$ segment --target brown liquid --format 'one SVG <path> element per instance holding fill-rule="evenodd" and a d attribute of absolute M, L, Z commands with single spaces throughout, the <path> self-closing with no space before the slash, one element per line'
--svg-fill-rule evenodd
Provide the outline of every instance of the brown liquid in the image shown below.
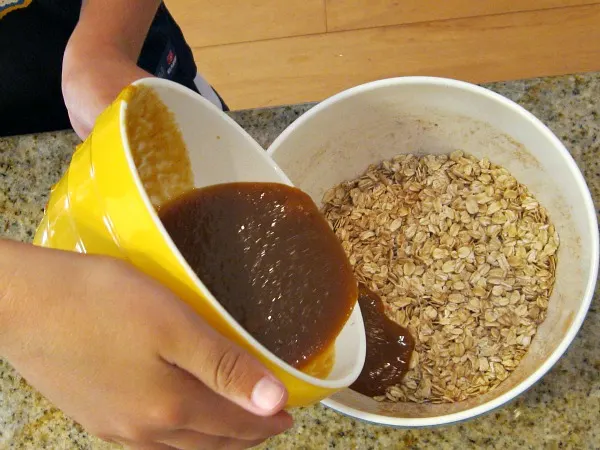
<path fill-rule="evenodd" d="M 350 314 L 358 296 L 358 289 L 349 263 L 339 241 L 309 196 L 296 188 L 274 183 L 230 183 L 190 191 L 162 207 L 159 212 L 162 221 L 175 244 L 191 267 L 214 296 L 237 321 L 243 327 L 269 350 L 288 363 L 299 368 L 310 365 L 317 356 L 328 351 Z"/>
<path fill-rule="evenodd" d="M 361 285 L 359 291 L 359 304 L 365 325 L 367 345 L 366 352 L 366 360 L 362 371 L 355 383 L 351 385 L 351 389 L 368 396 L 384 395 L 387 388 L 398 384 L 408 369 L 411 355 L 414 348 L 414 341 L 408 330 L 397 324 L 386 316 L 383 303 L 379 296 Z"/>

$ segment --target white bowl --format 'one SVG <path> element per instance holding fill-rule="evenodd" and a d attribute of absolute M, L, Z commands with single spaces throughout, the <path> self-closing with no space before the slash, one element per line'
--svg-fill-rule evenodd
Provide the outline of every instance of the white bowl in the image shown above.
<path fill-rule="evenodd" d="M 540 326 L 528 352 L 515 372 L 493 391 L 468 401 L 443 405 L 403 403 L 380 403 L 346 388 L 322 403 L 348 415 L 371 422 L 406 427 L 439 425 L 466 420 L 501 406 L 529 388 L 549 370 L 566 350 L 580 328 L 592 299 L 598 267 L 598 227 L 593 203 L 585 182 L 570 154 L 552 132 L 530 113 L 511 101 L 486 89 L 460 81 L 426 77 L 407 77 L 373 82 L 343 92 L 316 106 L 291 125 L 269 148 L 269 153 L 295 185 L 306 192 L 319 204 L 325 191 L 343 180 L 355 178 L 370 165 L 403 153 L 448 153 L 459 148 L 479 158 L 486 157 L 508 169 L 518 180 L 526 185 L 548 211 L 561 239 L 558 255 L 557 279 L 545 322 Z"/>

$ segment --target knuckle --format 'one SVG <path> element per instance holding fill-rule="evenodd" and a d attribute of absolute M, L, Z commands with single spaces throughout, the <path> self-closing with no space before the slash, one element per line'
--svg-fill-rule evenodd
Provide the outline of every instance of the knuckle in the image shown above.
<path fill-rule="evenodd" d="M 149 421 L 154 429 L 166 430 L 178 429 L 185 423 L 185 411 L 179 402 L 172 402 L 170 403 L 166 402 L 161 404 L 160 404 L 149 410 Z"/>
<path fill-rule="evenodd" d="M 216 370 L 214 384 L 217 390 L 222 391 L 227 391 L 235 388 L 240 376 L 240 369 L 243 364 L 244 356 L 242 352 L 235 348 L 229 347 L 224 350 L 219 356 L 216 366 Z"/>

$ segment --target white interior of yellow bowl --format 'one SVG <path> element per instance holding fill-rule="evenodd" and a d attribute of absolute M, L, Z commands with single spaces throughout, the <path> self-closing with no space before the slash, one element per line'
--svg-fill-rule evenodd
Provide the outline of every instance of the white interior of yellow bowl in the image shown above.
<path fill-rule="evenodd" d="M 548 211 L 561 239 L 558 260 L 556 285 L 549 306 L 548 317 L 539 329 L 526 356 L 516 371 L 496 389 L 487 394 L 465 402 L 441 405 L 405 403 L 380 403 L 347 389 L 324 401 L 328 406 L 361 419 L 398 426 L 427 426 L 463 420 L 488 411 L 508 401 L 532 385 L 555 363 L 571 342 L 583 321 L 592 297 L 598 266 L 598 229 L 591 197 L 579 170 L 563 145 L 542 123 L 513 102 L 482 88 L 457 81 L 424 77 L 408 77 L 370 83 L 342 93 L 318 105 L 289 127 L 270 147 L 269 153 L 296 186 L 308 193 L 319 205 L 325 191 L 341 181 L 353 178 L 365 171 L 367 166 L 402 153 L 425 154 L 447 153 L 461 149 L 479 158 L 488 157 L 491 161 L 507 168 L 518 180 L 526 185 Z"/>
<path fill-rule="evenodd" d="M 235 122 L 211 103 L 192 91 L 177 84 L 166 80 L 152 78 L 138 81 L 135 85 L 143 85 L 152 87 L 163 102 L 174 115 L 187 148 L 194 178 L 194 185 L 199 188 L 215 184 L 231 182 L 275 182 L 291 185 L 291 182 L 260 146 Z M 298 378 L 320 387 L 335 389 L 348 386 L 358 377 L 364 363 L 366 348 L 364 327 L 360 310 L 357 305 L 335 341 L 335 360 L 333 368 L 326 379 L 312 377 L 288 365 L 269 351 L 240 326 L 218 302 L 198 278 L 181 255 L 168 235 L 157 215 L 153 213 L 153 219 L 181 264 L 204 295 L 237 331 L 255 348 L 272 362 Z M 133 171 L 140 194 L 150 210 L 154 211 L 149 199 L 135 170 Z M 134 170 L 133 160 L 129 154 L 129 163 Z"/>

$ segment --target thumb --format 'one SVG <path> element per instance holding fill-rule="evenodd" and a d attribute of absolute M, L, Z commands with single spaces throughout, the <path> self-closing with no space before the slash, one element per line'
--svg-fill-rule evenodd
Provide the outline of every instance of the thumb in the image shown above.
<path fill-rule="evenodd" d="M 272 416 L 284 408 L 288 395 L 285 386 L 257 360 L 236 344 L 228 340 L 213 329 L 201 318 L 194 314 L 190 329 L 186 332 L 186 336 L 178 336 L 175 347 L 170 352 L 170 357 L 162 355 L 167 361 L 190 373 L 215 392 L 240 406 L 249 412 L 262 416 Z M 180 323 L 179 330 L 183 329 Z"/>

